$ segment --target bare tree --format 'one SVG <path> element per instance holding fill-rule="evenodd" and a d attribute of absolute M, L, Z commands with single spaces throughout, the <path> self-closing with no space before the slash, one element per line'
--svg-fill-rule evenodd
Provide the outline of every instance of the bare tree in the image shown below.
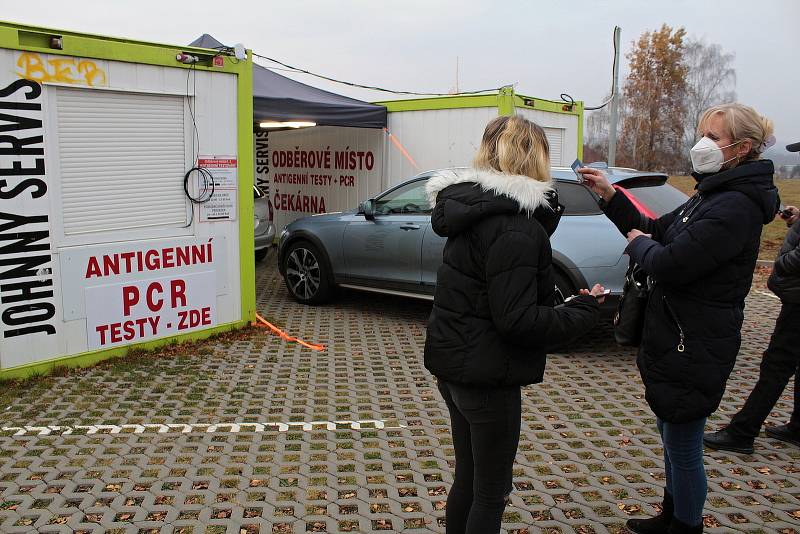
<path fill-rule="evenodd" d="M 610 107 L 606 106 L 600 109 L 591 111 L 586 115 L 586 122 L 584 132 L 584 147 L 585 155 L 587 152 L 597 161 L 607 161 L 608 157 L 609 138 L 610 128 Z M 627 102 L 624 96 L 619 95 L 618 110 L 619 124 L 623 125 L 627 118 L 628 111 Z M 618 144 L 617 149 L 617 157 L 625 159 L 627 154 L 625 145 Z M 610 99 L 610 94 L 607 94 L 603 99 L 604 102 Z M 593 161 L 586 155 L 584 157 L 585 161 Z"/>
<path fill-rule="evenodd" d="M 721 103 L 736 101 L 736 74 L 733 65 L 735 54 L 724 52 L 720 45 L 706 42 L 702 39 L 691 38 L 686 40 L 683 56 L 684 63 L 687 68 L 685 98 L 685 106 L 686 112 L 683 145 L 688 164 L 688 157 L 689 149 L 696 143 L 696 128 L 702 113 L 711 106 Z"/>
<path fill-rule="evenodd" d="M 586 115 L 586 119 L 584 133 L 584 157 L 585 161 L 603 161 L 607 160 L 609 140 L 610 117 L 609 108 L 610 107 L 606 106 L 600 109 L 591 111 Z M 604 101 L 608 100 L 611 95 L 606 95 Z"/>

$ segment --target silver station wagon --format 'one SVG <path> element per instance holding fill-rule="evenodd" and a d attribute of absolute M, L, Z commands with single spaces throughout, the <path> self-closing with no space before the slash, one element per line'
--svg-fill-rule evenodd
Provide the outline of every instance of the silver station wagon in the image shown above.
<path fill-rule="evenodd" d="M 457 168 L 421 173 L 348 211 L 305 217 L 288 224 L 280 235 L 278 259 L 280 272 L 292 297 L 304 304 L 321 304 L 331 299 L 339 287 L 432 300 L 445 239 L 435 234 L 430 223 L 431 208 L 424 193 L 427 179 L 441 172 L 459 172 Z M 565 211 L 557 230 L 551 238 L 558 301 L 598 282 L 612 291 L 604 309 L 612 310 L 621 292 L 629 258 L 623 254 L 627 241 L 599 209 L 597 196 L 568 168 L 552 168 L 552 177 Z M 605 169 L 611 182 L 622 187 L 640 208 L 652 216 L 659 216 L 674 209 L 686 201 L 687 196 L 667 183 L 667 175 L 619 168 Z"/>

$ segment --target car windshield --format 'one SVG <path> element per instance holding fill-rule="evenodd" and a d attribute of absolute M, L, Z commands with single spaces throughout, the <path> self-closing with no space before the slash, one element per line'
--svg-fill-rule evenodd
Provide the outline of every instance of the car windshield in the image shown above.
<path fill-rule="evenodd" d="M 673 187 L 667 184 L 655 186 L 645 186 L 628 188 L 628 191 L 632 194 L 658 216 L 661 216 L 672 211 L 682 204 L 686 202 L 687 198 L 685 194 Z"/>

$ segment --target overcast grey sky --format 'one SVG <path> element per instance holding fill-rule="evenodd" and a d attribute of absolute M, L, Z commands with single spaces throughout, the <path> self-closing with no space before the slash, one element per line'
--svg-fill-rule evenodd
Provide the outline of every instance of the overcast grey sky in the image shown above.
<path fill-rule="evenodd" d="M 188 43 L 202 33 L 210 33 L 225 44 L 241 43 L 257 52 L 309 70 L 365 84 L 414 91 L 448 92 L 455 84 L 456 56 L 460 62 L 460 90 L 473 90 L 515 83 L 519 93 L 556 100 L 564 92 L 590 105 L 597 104 L 610 89 L 613 26 L 621 25 L 623 53 L 642 32 L 659 28 L 662 23 L 684 27 L 690 36 L 703 37 L 735 55 L 738 99 L 774 120 L 779 144 L 800 141 L 800 59 L 800 0 L 649 0 L 495 1 L 483 0 L 339 0 L 221 1 L 117 0 L 22 1 L 0 0 L 2 19 L 57 28 L 176 44 Z M 294 77 L 308 83 L 366 100 L 393 99 L 391 95 L 350 89 L 303 75 Z M 627 73 L 627 62 L 623 57 L 621 78 Z"/>

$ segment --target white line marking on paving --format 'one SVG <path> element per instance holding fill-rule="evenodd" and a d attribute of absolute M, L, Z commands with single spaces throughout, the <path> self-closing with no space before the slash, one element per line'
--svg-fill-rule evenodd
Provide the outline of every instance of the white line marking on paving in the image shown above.
<path fill-rule="evenodd" d="M 317 430 L 340 430 L 344 427 L 354 430 L 385 430 L 406 428 L 407 425 L 387 426 L 386 421 L 380 420 L 361 420 L 355 421 L 344 420 L 336 421 L 289 422 L 267 423 L 248 422 L 232 423 L 207 423 L 139 424 L 99 425 L 1 427 L 2 432 L 14 432 L 13 436 L 34 435 L 44 436 L 54 433 L 58 435 L 70 435 L 77 431 L 81 434 L 121 434 L 164 433 L 175 432 L 180 433 L 203 432 L 207 433 L 226 432 L 230 433 L 249 432 L 263 432 L 270 431 L 287 432 L 293 429 L 300 430 L 305 432 Z"/>
<path fill-rule="evenodd" d="M 780 300 L 780 298 L 774 294 L 772 293 L 765 292 L 760 290 L 756 290 L 757 293 L 776 299 Z"/>

